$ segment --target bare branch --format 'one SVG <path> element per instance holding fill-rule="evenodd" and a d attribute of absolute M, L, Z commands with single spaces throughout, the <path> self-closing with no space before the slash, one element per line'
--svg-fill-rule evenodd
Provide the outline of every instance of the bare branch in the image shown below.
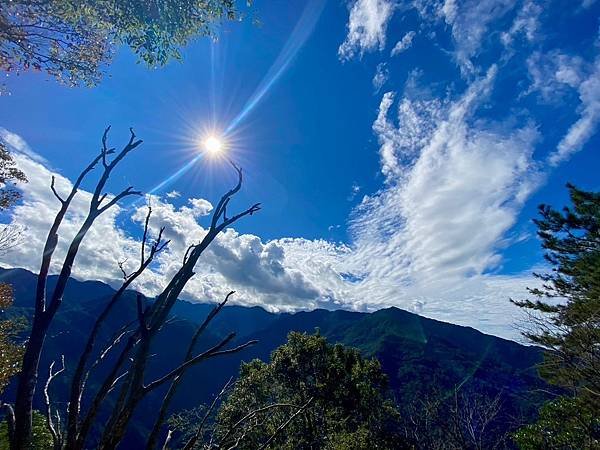
<path fill-rule="evenodd" d="M 147 237 L 148 233 L 149 221 L 152 213 L 152 209 L 149 205 L 148 207 L 148 211 L 145 219 L 143 235 L 141 246 L 141 263 L 142 265 L 145 259 L 145 249 L 147 242 Z M 161 228 L 161 232 L 162 234 L 162 230 Z M 160 235 L 159 238 L 160 240 Z"/>
<path fill-rule="evenodd" d="M 265 443 L 261 446 L 259 450 L 263 450 L 267 448 L 280 432 L 284 430 L 294 419 L 296 417 L 306 409 L 312 402 L 314 398 L 312 396 L 308 401 L 297 410 L 293 415 L 289 417 L 287 421 L 280 425 L 277 429 Z"/>
<path fill-rule="evenodd" d="M 185 265 L 188 259 L 189 253 L 198 246 L 194 244 L 191 244 L 187 249 L 184 255 L 183 262 L 184 266 Z"/>
<path fill-rule="evenodd" d="M 149 450 L 153 449 L 156 445 L 161 428 L 166 418 L 168 409 L 172 399 L 176 393 L 185 373 L 183 371 L 182 374 L 173 378 L 168 390 L 164 396 L 162 403 L 152 429 L 149 435 L 146 448 Z M 183 363 L 191 359 L 198 340 L 204 331 L 213 319 L 221 310 L 235 291 L 230 291 L 223 301 L 212 309 L 203 322 L 198 328 L 190 341 L 186 354 L 183 359 Z"/>
<path fill-rule="evenodd" d="M 230 291 L 226 296 L 224 300 L 212 309 L 194 335 L 190 343 L 187 358 L 188 359 L 192 356 L 192 352 L 199 338 L 204 331 L 210 323 L 226 304 L 229 300 L 232 295 L 235 294 L 235 291 Z"/>
<path fill-rule="evenodd" d="M 166 450 L 169 448 L 168 446 L 171 440 L 173 432 L 171 431 L 173 430 L 168 430 L 167 437 L 166 435 L 165 441 L 162 447 L 162 450 Z"/>
<path fill-rule="evenodd" d="M 221 440 L 221 446 L 224 445 L 229 436 L 233 433 L 243 424 L 250 419 L 264 412 L 268 411 L 272 409 L 281 408 L 301 408 L 303 407 L 294 404 L 284 403 L 275 403 L 254 409 L 249 412 L 240 419 L 229 428 Z"/>
<path fill-rule="evenodd" d="M 119 329 L 112 337 L 101 351 L 98 357 L 92 364 L 89 369 L 86 373 L 81 384 L 81 392 L 83 392 L 91 371 L 96 368 L 117 345 L 121 342 L 124 337 L 133 332 L 133 330 L 129 329 L 134 323 L 137 323 L 137 319 L 126 324 Z"/>
<path fill-rule="evenodd" d="M 11 404 L 7 403 L 1 403 L 0 406 L 6 411 L 5 414 L 7 425 L 7 430 L 8 434 L 9 442 L 12 443 L 14 439 L 15 425 L 15 417 L 14 410 Z"/>
<path fill-rule="evenodd" d="M 107 204 L 97 209 L 96 215 L 99 215 L 106 211 L 117 203 L 122 199 L 128 196 L 133 196 L 131 195 L 139 196 L 143 195 L 141 191 L 137 191 L 133 190 L 133 186 L 129 186 L 110 200 Z M 97 204 L 100 205 L 105 196 L 102 197 Z"/>
<path fill-rule="evenodd" d="M 55 177 L 56 176 L 52 175 L 51 180 L 51 184 L 50 186 L 52 191 L 55 196 L 60 202 L 60 203 L 64 205 L 65 201 L 58 193 L 55 188 Z"/>
<path fill-rule="evenodd" d="M 222 350 L 220 349 L 228 344 L 235 336 L 235 333 L 231 333 L 218 344 L 202 353 L 190 359 L 160 378 L 143 387 L 144 391 L 148 392 L 160 386 L 171 379 L 181 374 L 188 368 L 206 359 L 219 356 L 236 353 L 258 342 L 257 340 L 251 340 L 245 343 L 230 349 Z"/>
<path fill-rule="evenodd" d="M 46 406 L 46 412 L 47 426 L 52 436 L 53 441 L 55 448 L 59 448 L 61 435 L 60 430 L 56 427 L 60 427 L 60 423 L 54 424 L 52 417 L 51 401 L 49 392 L 49 388 L 52 381 L 60 374 L 65 370 L 64 355 L 61 355 L 61 368 L 54 373 L 54 367 L 55 361 L 52 362 L 49 367 L 49 374 L 44 389 L 44 395 Z"/>
<path fill-rule="evenodd" d="M 216 395 L 211 404 L 204 415 L 194 435 L 187 441 L 182 450 L 191 450 L 201 437 L 204 425 L 212 413 L 217 403 L 227 391 L 232 384 L 233 380 L 233 377 L 230 377 L 226 384 L 223 387 L 220 392 Z"/>
<path fill-rule="evenodd" d="M 102 137 L 102 162 L 104 167 L 108 169 L 108 166 L 106 157 L 109 153 L 110 154 L 114 153 L 115 149 L 114 148 L 110 148 L 110 150 L 107 146 L 107 141 L 108 133 L 110 130 L 111 126 L 109 125 L 105 130 Z"/>
<path fill-rule="evenodd" d="M 121 261 L 118 262 L 118 266 L 122 273 L 123 277 L 124 280 L 126 281 L 129 277 L 124 268 L 124 265 L 127 261 L 127 257 L 125 260 Z"/>
<path fill-rule="evenodd" d="M 235 222 L 243 217 L 247 215 L 252 215 L 261 209 L 261 203 L 256 203 L 246 210 L 230 218 L 217 227 L 218 233 L 231 224 Z"/>
<path fill-rule="evenodd" d="M 141 332 L 142 338 L 144 338 L 147 336 L 148 330 L 146 323 L 145 317 L 145 313 L 143 305 L 142 295 L 138 292 L 136 297 L 137 315 L 139 324 L 139 328 Z"/>
<path fill-rule="evenodd" d="M 243 178 L 242 169 L 238 167 L 232 162 L 230 160 L 230 163 L 236 171 L 238 175 L 238 181 L 235 187 L 222 196 L 214 211 L 212 220 L 210 228 L 214 230 L 217 226 L 219 219 L 223 213 L 226 206 L 229 202 L 231 197 L 237 193 L 241 189 Z"/>
<path fill-rule="evenodd" d="M 124 378 L 127 374 L 128 376 L 129 371 L 123 371 L 125 372 L 115 378 L 109 388 L 107 393 L 109 393 L 116 387 L 120 380 Z"/>

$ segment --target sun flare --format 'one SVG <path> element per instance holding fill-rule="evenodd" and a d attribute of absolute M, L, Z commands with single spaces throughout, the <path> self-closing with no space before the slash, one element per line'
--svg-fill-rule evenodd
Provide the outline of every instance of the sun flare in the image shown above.
<path fill-rule="evenodd" d="M 222 153 L 224 149 L 224 144 L 222 140 L 215 136 L 209 136 L 204 139 L 203 145 L 205 150 L 210 154 L 214 156 L 218 155 Z"/>

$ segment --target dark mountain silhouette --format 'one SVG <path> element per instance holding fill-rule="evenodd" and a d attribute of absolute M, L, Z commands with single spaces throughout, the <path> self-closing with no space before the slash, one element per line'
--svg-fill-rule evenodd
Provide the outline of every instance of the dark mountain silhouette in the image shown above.
<path fill-rule="evenodd" d="M 199 351 L 216 343 L 220 337 L 231 331 L 238 331 L 237 342 L 258 338 L 259 343 L 241 353 L 207 361 L 189 371 L 173 404 L 174 409 L 189 408 L 208 402 L 230 377 L 237 374 L 240 362 L 256 358 L 267 359 L 271 351 L 285 342 L 289 331 L 319 332 L 330 340 L 358 348 L 367 356 L 377 356 L 389 377 L 391 389 L 401 406 L 434 392 L 452 392 L 456 387 L 490 395 L 501 395 L 505 417 L 530 417 L 535 411 L 539 395 L 535 393 L 546 384 L 536 374 L 535 366 L 541 359 L 541 350 L 481 333 L 476 330 L 430 319 L 396 308 L 385 309 L 372 313 L 318 310 L 291 314 L 272 314 L 259 307 L 226 306 L 200 342 Z M 67 370 L 57 381 L 53 389 L 54 400 L 65 400 L 69 373 L 75 365 L 85 339 L 96 315 L 114 291 L 109 285 L 94 281 L 81 282 L 71 278 L 65 294 L 64 301 L 47 340 L 40 368 L 41 382 L 45 381 L 49 364 L 64 354 Z M 157 377 L 178 365 L 186 350 L 191 335 L 213 306 L 180 301 L 174 308 L 172 321 L 161 333 L 153 350 L 156 355 L 149 371 L 151 377 Z M 12 313 L 31 317 L 36 275 L 23 269 L 0 269 L 0 280 L 13 285 L 16 296 Z M 122 448 L 138 448 L 141 436 L 146 434 L 160 403 L 162 392 L 156 392 L 142 404 Z M 135 319 L 135 296 L 131 291 L 122 300 L 110 317 L 104 332 L 104 340 L 121 326 Z M 42 408 L 42 389 L 37 390 L 36 407 Z M 53 290 L 54 276 L 49 279 L 49 293 Z M 15 393 L 9 389 L 5 394 L 8 399 Z M 94 390 L 94 378 L 89 387 Z"/>

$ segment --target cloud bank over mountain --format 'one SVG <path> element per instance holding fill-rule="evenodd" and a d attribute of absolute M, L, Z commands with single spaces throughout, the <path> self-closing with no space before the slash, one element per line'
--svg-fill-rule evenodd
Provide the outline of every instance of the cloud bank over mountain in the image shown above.
<path fill-rule="evenodd" d="M 358 201 L 346 223 L 350 238 L 347 243 L 297 237 L 268 240 L 228 228 L 204 254 L 184 295 L 193 301 L 219 301 L 231 289 L 237 290 L 236 303 L 262 306 L 271 311 L 344 308 L 365 311 L 394 305 L 433 318 L 476 328 L 503 337 L 518 339 L 519 310 L 508 299 L 527 296 L 526 286 L 534 286 L 531 267 L 519 274 L 502 272 L 505 251 L 524 237 L 516 226 L 525 205 L 553 171 L 583 149 L 596 132 L 600 119 L 600 56 L 597 36 L 592 36 L 580 55 L 545 38 L 548 26 L 542 3 L 534 0 L 415 0 L 398 3 L 386 0 L 359 0 L 349 3 L 346 36 L 340 36 L 337 56 L 347 66 L 369 59 L 373 64 L 372 82 L 361 88 L 373 92 L 380 106 L 373 113 L 372 127 L 379 161 L 380 188 L 374 192 L 351 188 Z M 72 184 L 38 154 L 44 149 L 30 149 L 24 137 L 3 129 L 0 136 L 8 143 L 31 182 L 22 186 L 24 196 L 7 221 L 27 229 L 28 242 L 2 257 L 1 264 L 37 271 L 43 242 L 58 203 L 48 186 L 54 174 L 58 192 L 65 192 Z M 97 222 L 84 243 L 73 274 L 79 279 L 97 279 L 117 285 L 121 276 L 119 261 L 130 269 L 136 264 L 146 209 L 144 202 L 112 209 Z M 135 286 L 148 295 L 157 294 L 178 268 L 188 246 L 203 238 L 214 199 L 191 198 L 185 204 L 177 191 L 146 197 L 154 212 L 150 221 L 153 231 L 164 225 L 170 245 Z M 89 204 L 90 192 L 80 191 L 63 226 L 56 261 L 65 253 L 67 240 L 76 233 Z M 549 115 L 538 111 L 555 111 L 559 102 L 572 120 L 552 142 L 545 132 Z M 423 68 L 432 51 L 448 65 L 436 80 Z"/>

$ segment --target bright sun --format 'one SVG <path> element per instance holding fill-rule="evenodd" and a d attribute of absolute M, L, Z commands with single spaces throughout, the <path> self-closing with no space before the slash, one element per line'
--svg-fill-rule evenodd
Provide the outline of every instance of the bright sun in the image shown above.
<path fill-rule="evenodd" d="M 209 136 L 204 140 L 203 144 L 206 151 L 212 155 L 216 155 L 220 154 L 223 150 L 223 142 L 218 138 L 214 136 Z"/>

